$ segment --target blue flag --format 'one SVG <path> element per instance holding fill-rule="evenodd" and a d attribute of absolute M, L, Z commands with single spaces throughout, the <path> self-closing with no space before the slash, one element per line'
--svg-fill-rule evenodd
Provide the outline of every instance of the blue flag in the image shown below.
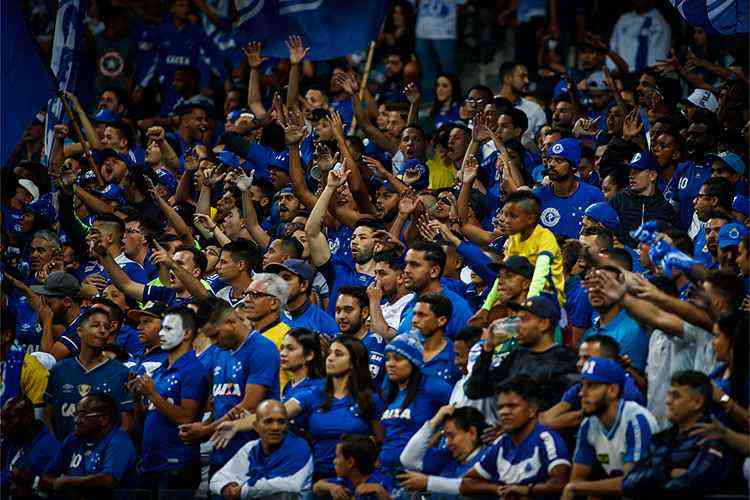
<path fill-rule="evenodd" d="M 692 25 L 703 28 L 708 33 L 714 35 L 731 35 L 748 33 L 749 25 L 748 4 L 747 0 L 668 0 L 676 8 L 685 21 Z"/>
<path fill-rule="evenodd" d="M 10 155 L 34 117 L 43 107 L 53 92 L 53 86 L 49 75 L 31 34 L 21 13 L 19 1 L 3 1 L 1 13 L 2 21 L 2 65 L 0 69 L 2 76 L 0 81 L 2 101 L 2 117 L 0 121 L 2 132 L 0 139 L 2 141 L 0 161 L 4 164 L 9 160 Z"/>
<path fill-rule="evenodd" d="M 387 0 L 235 0 L 239 18 L 237 23 L 247 41 L 257 40 L 263 42 L 263 55 L 281 58 L 288 58 L 288 51 L 284 42 L 290 35 L 298 35 L 303 38 L 305 46 L 312 47 L 307 57 L 311 60 L 326 60 L 344 56 L 367 48 L 370 42 L 376 39 L 380 31 L 387 9 Z"/>
<path fill-rule="evenodd" d="M 51 67 L 59 82 L 61 90 L 75 91 L 78 63 L 83 30 L 82 22 L 85 12 L 82 0 L 59 0 L 54 36 Z M 66 122 L 65 112 L 59 97 L 53 97 L 48 104 L 48 110 L 45 128 L 44 147 L 45 155 L 44 160 L 46 164 L 49 157 L 54 139 L 54 126 Z"/>

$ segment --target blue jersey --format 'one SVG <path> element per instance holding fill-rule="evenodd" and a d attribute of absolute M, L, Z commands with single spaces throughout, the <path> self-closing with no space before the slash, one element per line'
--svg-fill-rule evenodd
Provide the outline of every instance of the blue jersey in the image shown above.
<path fill-rule="evenodd" d="M 333 317 L 317 305 L 308 302 L 302 311 L 292 314 L 288 312 L 284 312 L 281 317 L 281 321 L 293 328 L 305 328 L 318 333 L 322 333 L 332 339 L 339 332 L 339 328 Z"/>
<path fill-rule="evenodd" d="M 135 356 L 123 364 L 133 376 L 147 375 L 152 376 L 154 371 L 167 361 L 168 353 L 158 346 L 146 352 L 143 352 Z"/>
<path fill-rule="evenodd" d="M 333 254 L 330 260 L 318 268 L 325 278 L 330 288 L 329 314 L 333 315 L 335 312 L 335 304 L 339 289 L 345 286 L 367 286 L 374 281 L 374 276 L 372 276 L 358 272 L 352 262 L 351 265 L 345 256 L 341 257 Z"/>
<path fill-rule="evenodd" d="M 193 297 L 189 296 L 184 298 L 178 297 L 174 289 L 169 287 L 154 285 L 148 285 L 144 287 L 142 302 L 144 303 L 152 301 L 164 303 L 170 308 L 174 308 L 186 305 L 193 301 Z"/>
<path fill-rule="evenodd" d="M 618 404 L 617 415 L 612 427 L 607 429 L 596 416 L 587 417 L 582 423 L 578 434 L 577 445 L 574 455 L 574 463 L 581 464 L 591 467 L 598 462 L 609 476 L 621 475 L 624 471 L 625 464 L 638 462 L 648 447 L 652 434 L 658 431 L 658 424 L 652 414 L 645 408 L 633 402 L 620 399 Z"/>
<path fill-rule="evenodd" d="M 70 352 L 74 356 L 78 355 L 80 348 L 80 338 L 77 331 L 81 316 L 86 310 L 82 309 L 80 313 L 69 324 L 62 333 L 58 339 Z"/>
<path fill-rule="evenodd" d="M 503 484 L 530 485 L 548 481 L 551 470 L 560 465 L 570 466 L 569 453 L 561 436 L 544 425 L 537 423 L 535 427 L 523 441 L 516 446 L 509 434 L 504 433 L 495 441 L 481 460 L 475 465 L 474 469 L 482 477 L 493 482 Z"/>
<path fill-rule="evenodd" d="M 216 344 L 211 344 L 201 352 L 196 354 L 197 359 L 202 365 L 208 369 L 208 374 L 210 378 L 215 365 L 216 358 L 222 351 Z"/>
<path fill-rule="evenodd" d="M 140 473 L 151 473 L 179 469 L 191 461 L 199 459 L 200 449 L 199 444 L 189 445 L 180 441 L 178 425 L 161 412 L 146 398 L 144 403 L 148 409 L 144 425 L 143 443 L 139 468 Z M 183 400 L 192 400 L 198 402 L 198 408 L 202 409 L 208 393 L 208 369 L 199 362 L 193 351 L 189 351 L 176 360 L 170 367 L 166 362 L 154 371 L 152 375 L 157 393 L 172 404 L 179 406 Z"/>
<path fill-rule="evenodd" d="M 358 403 L 351 395 L 340 399 L 332 398 L 330 407 L 324 411 L 321 407 L 327 399 L 323 389 L 316 391 L 308 391 L 293 398 L 299 403 L 305 413 L 309 413 L 308 430 L 312 438 L 315 475 L 325 478 L 333 477 L 335 473 L 333 463 L 336 446 L 340 440 L 342 434 L 359 434 L 372 435 L 371 420 L 376 420 L 383 410 L 383 402 L 377 394 L 373 393 L 372 400 L 372 414 L 369 420 L 363 417 Z"/>
<path fill-rule="evenodd" d="M 626 401 L 632 401 L 637 403 L 642 406 L 646 406 L 646 401 L 642 393 L 637 386 L 631 376 L 626 375 L 625 381 L 622 388 L 622 398 Z M 565 392 L 562 397 L 561 401 L 568 403 L 570 407 L 569 411 L 577 411 L 581 409 L 581 400 L 580 398 L 581 384 L 577 383 Z"/>
<path fill-rule="evenodd" d="M 2 457 L 2 470 L 0 474 L 0 489 L 4 498 L 8 498 L 12 470 L 15 468 L 30 473 L 31 477 L 41 476 L 59 452 L 60 444 L 42 421 L 36 421 L 39 431 L 32 440 L 20 447 L 6 440 L 0 442 L 0 453 Z"/>
<path fill-rule="evenodd" d="M 27 298 L 17 289 L 13 288 L 8 295 L 8 307 L 13 313 L 16 319 L 15 332 L 16 343 L 23 347 L 26 351 L 33 352 L 40 350 L 41 345 L 42 329 L 35 311 L 29 303 Z"/>
<path fill-rule="evenodd" d="M 541 199 L 541 215 L 540 220 L 543 226 L 550 230 L 556 235 L 577 239 L 581 229 L 581 224 L 585 211 L 591 204 L 606 201 L 601 190 L 580 180 L 578 187 L 571 195 L 563 198 L 555 195 L 551 186 L 539 186 L 532 191 Z"/>
<path fill-rule="evenodd" d="M 132 357 L 143 351 L 144 348 L 139 339 L 137 330 L 127 325 L 123 325 L 116 334 L 115 343 L 126 350 Z"/>
<path fill-rule="evenodd" d="M 383 474 L 383 473 L 376 469 L 360 484 L 379 484 L 383 486 L 386 492 L 388 492 L 392 497 L 396 496 L 391 493 L 398 489 L 392 476 Z M 356 488 L 351 481 L 345 478 L 337 477 L 333 477 L 325 480 L 328 482 L 342 486 L 354 500 L 372 500 L 375 495 L 359 495 L 355 494 Z"/>
<path fill-rule="evenodd" d="M 116 490 L 135 486 L 135 476 L 136 451 L 127 433 L 116 427 L 99 440 L 92 442 L 78 437 L 72 434 L 65 439 L 60 450 L 46 472 L 56 477 L 62 475 L 77 477 L 105 474 L 112 476 L 116 482 Z M 108 497 L 103 491 L 103 497 Z"/>
<path fill-rule="evenodd" d="M 4 406 L 7 401 L 13 398 L 20 396 L 22 391 L 21 384 L 21 375 L 26 354 L 26 350 L 18 346 L 11 346 L 2 363 L 2 379 L 0 385 L 0 408 Z"/>
<path fill-rule="evenodd" d="M 445 328 L 445 334 L 447 338 L 451 339 L 462 329 L 467 325 L 469 320 L 474 312 L 464 298 L 453 292 L 443 287 L 439 293 L 448 298 L 451 302 L 453 307 L 451 317 Z M 398 334 L 410 332 L 412 328 L 413 309 L 417 299 L 417 293 L 414 298 L 405 306 L 401 313 L 401 321 L 398 328 Z"/>
<path fill-rule="evenodd" d="M 675 209 L 678 213 L 683 229 L 688 229 L 692 221 L 694 209 L 693 201 L 696 198 L 700 188 L 711 176 L 711 169 L 710 164 L 697 164 L 691 161 L 687 161 L 678 165 L 663 195 L 667 200 Z"/>
<path fill-rule="evenodd" d="M 217 355 L 213 369 L 212 392 L 214 403 L 214 420 L 218 420 L 245 398 L 246 385 L 260 385 L 267 389 L 264 399 L 279 399 L 279 380 L 280 360 L 278 351 L 273 342 L 253 330 L 236 350 L 223 350 Z M 248 439 L 248 433 L 238 433 L 225 448 L 212 450 L 211 463 L 215 465 L 224 465 Z"/>
<path fill-rule="evenodd" d="M 649 338 L 642 326 L 630 317 L 624 307 L 620 312 L 605 325 L 601 325 L 600 320 L 585 332 L 584 338 L 588 337 L 595 334 L 603 334 L 612 337 L 619 343 L 620 349 L 620 354 L 629 356 L 634 367 L 640 370 L 644 370 L 645 368 L 648 351 Z"/>
<path fill-rule="evenodd" d="M 290 381 L 283 387 L 281 398 L 282 403 L 285 403 L 289 400 L 303 398 L 305 394 L 322 390 L 325 383 L 324 379 L 307 377 L 296 383 Z M 307 411 L 289 420 L 289 429 L 296 434 L 303 435 L 308 427 L 308 422 L 311 411 Z"/>
<path fill-rule="evenodd" d="M 411 437 L 415 434 L 426 421 L 432 418 L 440 407 L 448 404 L 452 390 L 452 387 L 440 379 L 423 375 L 416 397 L 405 408 L 401 408 L 406 396 L 406 389 L 399 390 L 394 400 L 388 404 L 386 409 L 383 413 L 381 419 L 385 434 L 385 438 L 381 448 L 380 457 L 381 466 L 386 471 L 392 471 L 401 466 L 400 455 Z"/>
<path fill-rule="evenodd" d="M 707 246 L 707 238 L 704 226 L 697 234 L 694 241 L 694 252 L 693 256 L 695 260 L 702 264 L 709 269 L 718 269 L 719 265 L 710 252 Z"/>
<path fill-rule="evenodd" d="M 431 359 L 425 363 L 423 368 L 421 369 L 422 373 L 428 376 L 433 376 L 442 379 L 451 386 L 462 377 L 462 373 L 455 363 L 455 354 L 452 340 L 446 339 L 446 346 L 436 355 Z"/>
<path fill-rule="evenodd" d="M 70 357 L 57 362 L 50 372 L 48 383 L 44 396 L 44 402 L 53 408 L 53 430 L 58 439 L 63 440 L 74 430 L 74 418 L 77 403 L 86 395 L 90 393 L 106 393 L 113 397 L 118 404 L 120 412 L 133 411 L 133 401 L 126 388 L 128 377 L 128 372 L 126 367 L 118 361 L 109 359 L 87 371 L 81 364 L 77 357 Z"/>
<path fill-rule="evenodd" d="M 367 349 L 368 353 L 369 368 L 373 381 L 374 387 L 381 387 L 385 377 L 384 363 L 385 365 L 385 347 L 387 343 L 380 335 L 369 330 L 362 342 Z"/>

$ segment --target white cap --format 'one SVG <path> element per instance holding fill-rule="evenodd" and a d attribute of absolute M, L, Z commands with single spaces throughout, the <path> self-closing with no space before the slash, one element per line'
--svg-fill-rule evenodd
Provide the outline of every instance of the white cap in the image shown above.
<path fill-rule="evenodd" d="M 605 83 L 605 76 L 603 71 L 594 71 L 586 80 L 587 85 L 589 88 L 589 90 L 596 90 L 605 92 L 608 90 Z"/>
<path fill-rule="evenodd" d="M 18 182 L 21 187 L 22 187 L 32 195 L 32 202 L 36 202 L 40 195 L 38 187 L 31 181 L 27 179 L 20 179 Z"/>
<path fill-rule="evenodd" d="M 691 104 L 697 107 L 713 112 L 717 111 L 719 104 L 717 98 L 711 91 L 703 89 L 696 89 L 686 99 L 687 103 Z"/>

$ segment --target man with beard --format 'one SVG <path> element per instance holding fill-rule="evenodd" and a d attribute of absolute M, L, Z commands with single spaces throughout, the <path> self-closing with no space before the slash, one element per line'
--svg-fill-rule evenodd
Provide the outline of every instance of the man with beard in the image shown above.
<path fill-rule="evenodd" d="M 627 474 L 648 448 L 652 434 L 658 431 L 658 425 L 655 418 L 647 409 L 635 402 L 622 400 L 622 391 L 625 375 L 618 362 L 610 359 L 591 356 L 581 370 L 581 405 L 585 418 L 579 430 L 571 478 L 561 498 L 571 500 L 577 495 L 617 496 L 622 495 L 622 475 Z M 597 464 L 603 468 L 608 477 L 600 480 L 586 481 Z"/>
<path fill-rule="evenodd" d="M 370 315 L 369 302 L 366 289 L 360 286 L 348 286 L 340 288 L 335 307 L 335 319 L 342 336 L 352 337 L 360 340 L 367 349 L 370 373 L 375 387 L 381 387 L 385 376 L 384 366 L 385 362 L 385 347 L 386 343 L 381 336 L 371 331 L 367 320 Z"/>
<path fill-rule="evenodd" d="M 185 444 L 179 438 L 179 424 L 197 420 L 203 408 L 208 392 L 208 370 L 197 358 L 192 345 L 196 333 L 195 316 L 191 310 L 184 307 L 167 311 L 159 335 L 159 343 L 162 349 L 167 352 L 167 360 L 149 376 L 145 374 L 135 378 L 135 388 L 141 394 L 146 416 L 144 426 L 141 460 L 139 461 L 140 487 L 155 492 L 162 490 L 196 489 L 200 480 L 200 465 L 199 446 Z"/>
<path fill-rule="evenodd" d="M 584 339 L 594 335 L 608 335 L 618 342 L 621 354 L 629 357 L 634 368 L 643 371 L 645 368 L 649 339 L 644 330 L 637 322 L 633 320 L 619 301 L 615 301 L 602 293 L 598 285 L 592 283 L 591 287 L 587 285 L 589 301 L 594 310 L 598 313 L 599 317 L 592 327 L 584 335 Z M 598 269 L 598 273 L 608 273 L 617 279 L 621 274 L 618 268 L 605 266 Z"/>
<path fill-rule="evenodd" d="M 680 226 L 687 231 L 693 222 L 694 207 L 693 202 L 702 186 L 712 174 L 711 165 L 711 160 L 706 158 L 708 154 L 714 152 L 717 142 L 717 134 L 720 129 L 715 115 L 708 112 L 699 112 L 690 125 L 685 136 L 687 156 L 688 160 L 678 166 L 664 192 L 664 196 L 678 212 Z"/>
<path fill-rule="evenodd" d="M 179 107 L 176 111 L 178 118 L 178 125 L 175 134 L 169 134 L 168 137 L 176 141 L 179 145 L 179 150 L 175 152 L 184 160 L 185 153 L 196 145 L 202 143 L 203 135 L 208 127 L 208 116 L 205 108 L 201 103 L 188 101 L 187 103 Z"/>
<path fill-rule="evenodd" d="M 524 112 L 528 119 L 528 127 L 522 139 L 522 143 L 527 147 L 532 148 L 537 132 L 546 122 L 546 115 L 540 105 L 530 99 L 523 97 L 523 94 L 528 90 L 530 82 L 527 68 L 523 65 L 514 61 L 502 63 L 500 70 L 500 77 L 501 87 L 497 95 L 507 99 L 518 109 Z"/>
<path fill-rule="evenodd" d="M 446 265 L 447 257 L 441 246 L 431 242 L 417 242 L 408 250 L 405 257 L 404 282 L 406 288 L 417 296 L 427 293 L 437 293 L 445 296 L 451 301 L 453 309 L 445 329 L 446 336 L 451 338 L 466 325 L 472 314 L 472 310 L 464 298 L 452 291 L 444 287 L 441 281 Z M 412 329 L 412 321 L 416 298 L 413 298 L 403 309 L 401 315 L 401 322 L 398 329 L 398 333 L 406 333 Z"/>
<path fill-rule="evenodd" d="M 379 185 L 376 196 L 375 206 L 379 220 L 385 224 L 389 224 L 392 223 L 398 214 L 398 204 L 400 199 L 398 191 L 394 185 L 387 181 Z"/>
<path fill-rule="evenodd" d="M 289 294 L 285 309 L 281 316 L 281 320 L 292 328 L 305 328 L 325 335 L 332 338 L 338 333 L 339 329 L 334 319 L 320 307 L 310 302 L 310 293 L 313 280 L 315 276 L 315 269 L 302 259 L 294 258 L 278 263 L 271 263 L 264 269 L 268 273 L 276 273 L 287 282 Z"/>
<path fill-rule="evenodd" d="M 388 341 L 395 337 L 400 321 L 402 309 L 413 299 L 414 295 L 406 290 L 403 274 L 403 260 L 398 250 L 394 251 L 382 251 L 375 254 L 373 258 L 375 262 L 375 281 L 369 285 L 367 291 L 369 302 L 371 330 Z"/>
<path fill-rule="evenodd" d="M 644 221 L 662 221 L 671 226 L 679 226 L 678 216 L 669 204 L 657 189 L 657 184 L 659 164 L 653 156 L 647 151 L 635 153 L 627 166 L 629 170 L 628 180 L 630 186 L 619 192 L 610 200 L 610 204 L 618 214 L 620 221 L 620 230 L 617 237 L 621 243 L 632 248 L 637 245 L 630 232 L 638 228 Z"/>
<path fill-rule="evenodd" d="M 579 235 L 585 210 L 591 204 L 604 201 L 604 196 L 600 190 L 582 181 L 575 175 L 580 163 L 581 153 L 581 142 L 574 139 L 565 138 L 558 141 L 549 148 L 547 162 L 547 174 L 550 180 L 550 185 L 537 187 L 533 191 L 541 201 L 541 224 L 557 235 L 569 238 L 575 238 Z"/>
<path fill-rule="evenodd" d="M 356 222 L 350 241 L 351 259 L 342 250 L 333 254 L 328 240 L 321 231 L 323 220 L 334 194 L 338 188 L 346 184 L 348 173 L 344 171 L 340 173 L 332 170 L 328 175 L 326 186 L 320 195 L 309 216 L 305 226 L 310 248 L 311 261 L 325 277 L 331 290 L 330 297 L 337 297 L 339 289 L 345 285 L 366 286 L 372 282 L 374 275 L 374 264 L 373 257 L 375 242 L 372 236 L 378 229 L 384 229 L 381 224 L 370 219 L 363 218 Z M 335 301 L 331 301 L 329 305 L 329 313 L 335 309 Z"/>
<path fill-rule="evenodd" d="M 698 231 L 694 238 L 694 258 L 710 269 L 716 269 L 718 264 L 715 243 L 712 253 L 707 244 L 708 222 L 716 212 L 724 213 L 726 220 L 730 219 L 732 188 L 731 184 L 728 180 L 721 178 L 711 178 L 701 187 L 697 196 L 694 201 L 695 215 L 700 224 Z"/>

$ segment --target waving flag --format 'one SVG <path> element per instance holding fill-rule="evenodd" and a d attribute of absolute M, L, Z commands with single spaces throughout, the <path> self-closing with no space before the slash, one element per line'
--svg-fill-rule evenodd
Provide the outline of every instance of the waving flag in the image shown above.
<path fill-rule="evenodd" d="M 324 60 L 340 57 L 365 49 L 379 34 L 387 9 L 387 0 L 234 0 L 239 18 L 236 25 L 243 31 L 245 39 L 263 41 L 263 55 L 285 58 L 289 55 L 284 42 L 290 35 L 303 36 L 305 46 L 312 47 L 307 59 L 316 60 Z"/>
<path fill-rule="evenodd" d="M 37 47 L 36 43 L 23 18 L 19 1 L 4 1 L 0 13 L 2 20 L 2 62 L 0 66 L 3 108 L 0 121 L 0 128 L 2 129 L 0 159 L 3 164 L 8 161 L 13 149 L 17 144 L 34 117 L 43 108 L 53 91 L 53 86 Z"/>
<path fill-rule="evenodd" d="M 61 90 L 75 91 L 78 63 L 83 30 L 82 21 L 84 17 L 85 10 L 82 4 L 84 0 L 59 0 L 53 43 L 53 47 L 51 67 L 58 80 Z M 45 153 L 44 162 L 48 159 L 54 139 L 54 125 L 64 122 L 64 110 L 59 97 L 53 97 L 48 104 L 48 112 L 45 127 L 44 149 Z"/>
<path fill-rule="evenodd" d="M 700 27 L 711 34 L 730 35 L 748 33 L 748 0 L 668 0 L 671 5 L 676 8 L 685 21 L 692 25 Z"/>

